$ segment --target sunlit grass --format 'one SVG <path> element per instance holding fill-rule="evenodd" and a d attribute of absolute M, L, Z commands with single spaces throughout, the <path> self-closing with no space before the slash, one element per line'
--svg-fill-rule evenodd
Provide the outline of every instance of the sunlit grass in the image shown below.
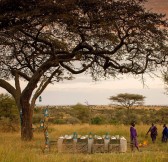
<path fill-rule="evenodd" d="M 149 146 L 141 148 L 142 152 L 134 151 L 136 152 L 131 152 L 129 148 L 129 142 L 128 145 L 128 149 L 127 153 L 115 153 L 93 154 L 77 154 L 57 153 L 56 146 L 52 146 L 50 152 L 43 153 L 41 148 L 44 146 L 44 139 L 43 132 L 37 131 L 34 132 L 34 139 L 30 142 L 24 142 L 20 140 L 20 133 L 16 132 L 17 133 L 0 133 L 0 161 L 3 162 L 62 162 L 168 162 L 168 143 L 161 143 L 161 138 L 162 126 L 158 126 L 158 135 L 156 143 L 152 145 L 150 137 L 146 138 L 145 139 L 145 135 L 149 127 L 150 126 L 144 125 L 137 125 L 138 138 L 139 142 L 146 140 L 149 142 Z M 108 132 L 112 135 L 118 134 L 125 137 L 129 141 L 129 126 L 119 125 L 114 126 L 114 125 L 85 125 L 49 125 L 49 135 L 52 140 L 56 140 L 59 136 L 67 134 L 71 134 L 75 132 L 82 135 L 87 134 L 91 132 L 94 134 L 102 135 Z"/>

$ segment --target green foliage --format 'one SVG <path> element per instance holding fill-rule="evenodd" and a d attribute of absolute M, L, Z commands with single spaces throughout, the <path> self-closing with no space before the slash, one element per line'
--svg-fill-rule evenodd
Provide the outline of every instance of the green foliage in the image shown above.
<path fill-rule="evenodd" d="M 20 120 L 11 121 L 11 119 L 10 118 L 2 117 L 1 116 L 0 123 L 0 130 L 4 132 L 14 132 L 19 130 L 19 123 L 18 125 L 19 121 Z"/>
<path fill-rule="evenodd" d="M 82 119 L 83 120 L 81 120 L 75 117 L 70 117 L 66 119 L 65 122 L 65 123 L 70 124 L 80 124 L 82 122 L 87 122 Z"/>
<path fill-rule="evenodd" d="M 115 118 L 111 118 L 109 122 L 109 124 L 114 124 L 112 125 L 119 124 L 119 121 Z"/>
<path fill-rule="evenodd" d="M 120 124 L 124 124 L 129 125 L 131 121 L 135 121 L 138 124 L 151 124 L 152 122 L 160 124 L 167 123 L 168 123 L 168 117 L 167 119 L 168 113 L 168 107 L 160 107 L 160 109 L 151 108 L 143 106 L 143 108 L 134 108 L 128 115 L 127 110 L 128 109 L 123 108 L 113 107 L 112 109 L 106 108 L 101 109 L 94 107 L 90 107 L 90 108 L 86 106 L 81 104 L 79 104 L 69 107 L 65 107 L 49 108 L 50 113 L 49 122 L 55 124 L 78 124 L 83 123 L 96 124 L 100 125 L 101 124 L 115 124 L 113 125 Z M 41 110 L 39 110 L 35 112 L 33 120 L 33 123 L 39 123 L 43 116 Z M 92 109 L 92 112 L 90 112 L 90 109 Z"/>
<path fill-rule="evenodd" d="M 90 111 L 88 107 L 88 106 L 83 105 L 79 103 L 77 104 L 76 105 L 72 107 L 72 112 L 73 114 L 72 115 L 79 119 L 82 123 L 88 122 L 88 121 L 90 117 Z"/>
<path fill-rule="evenodd" d="M 168 123 L 168 110 L 163 108 L 162 107 L 159 111 L 158 109 L 157 115 L 158 113 L 158 116 L 162 117 L 160 119 L 160 123 L 164 123 L 162 124 L 167 123 Z"/>
<path fill-rule="evenodd" d="M 37 115 L 37 113 L 33 115 L 33 122 L 34 124 L 39 123 L 41 123 L 39 122 L 43 119 L 44 115 L 39 113 Z"/>
<path fill-rule="evenodd" d="M 91 119 L 91 124 L 96 124 L 97 125 L 101 124 L 105 124 L 105 119 L 100 116 L 97 116 Z"/>
<path fill-rule="evenodd" d="M 18 130 L 19 116 L 18 109 L 15 103 L 15 101 L 10 95 L 6 94 L 0 94 L 0 121 L 1 125 L 0 129 L 5 132 L 13 131 L 17 131 Z"/>
<path fill-rule="evenodd" d="M 10 95 L 6 94 L 0 94 L 0 117 L 4 117 L 9 118 L 9 119 L 14 121 L 14 120 L 19 118 L 18 108 L 17 107 L 15 101 Z"/>
<path fill-rule="evenodd" d="M 87 123 L 97 125 L 106 124 L 110 124 L 115 125 L 122 124 L 129 125 L 131 121 L 135 121 L 138 124 L 150 124 L 153 122 L 159 124 L 168 123 L 168 108 L 166 107 L 162 107 L 159 109 L 149 108 L 144 106 L 144 108 L 138 109 L 132 109 L 128 117 L 127 111 L 125 108 L 121 108 L 115 107 L 112 109 L 107 109 L 105 108 L 101 109 L 97 109 L 92 107 L 92 117 L 90 116 L 90 112 L 89 107 L 86 106 L 81 104 L 77 104 L 77 105 L 68 108 L 68 107 L 64 108 L 60 107 L 54 108 L 55 107 L 49 108 L 50 113 L 49 122 L 49 123 L 58 124 L 76 124 Z M 3 117 L 1 113 L 1 119 L 0 121 L 3 126 L 2 130 L 5 131 L 17 130 L 15 125 L 11 122 L 10 118 Z M 42 109 L 37 107 L 36 108 L 33 118 L 33 124 L 40 124 L 40 120 L 43 118 Z M 19 122 L 19 118 L 16 120 L 14 120 Z"/>
<path fill-rule="evenodd" d="M 123 118 L 123 123 L 127 125 L 128 125 L 133 121 L 138 124 L 140 123 L 139 118 L 138 116 L 140 116 L 135 113 L 131 113 L 127 116 L 125 116 L 124 120 Z"/>
<path fill-rule="evenodd" d="M 66 124 L 67 122 L 65 120 L 61 119 L 56 119 L 52 121 L 53 124 Z M 51 122 L 51 120 L 49 121 Z"/>

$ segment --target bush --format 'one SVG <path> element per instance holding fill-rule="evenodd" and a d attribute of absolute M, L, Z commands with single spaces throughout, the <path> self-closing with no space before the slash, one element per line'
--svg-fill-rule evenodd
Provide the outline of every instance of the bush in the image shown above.
<path fill-rule="evenodd" d="M 35 124 L 40 123 L 40 122 L 43 118 L 44 115 L 42 114 L 34 114 L 33 117 L 33 123 Z"/>
<path fill-rule="evenodd" d="M 115 118 L 110 118 L 112 119 L 108 122 L 111 124 L 119 124 L 121 122 Z"/>
<path fill-rule="evenodd" d="M 1 123 L 0 126 L 0 130 L 4 132 L 13 132 L 21 130 L 19 129 L 19 125 L 18 121 L 12 122 L 10 118 L 2 117 L 1 116 L 0 123 Z"/>
<path fill-rule="evenodd" d="M 67 118 L 66 121 L 67 124 L 80 124 L 81 122 L 78 118 L 74 117 L 69 117 L 71 118 Z"/>
<path fill-rule="evenodd" d="M 68 122 L 66 120 L 62 119 L 56 119 L 51 122 L 54 124 L 66 124 Z"/>
<path fill-rule="evenodd" d="M 66 124 L 66 119 L 62 119 L 55 117 L 49 117 L 48 122 L 54 124 Z"/>
<path fill-rule="evenodd" d="M 7 94 L 0 94 L 0 117 L 2 117 L 11 118 L 9 119 L 15 121 L 18 117 L 19 119 L 19 114 L 18 109 L 16 105 L 15 101 L 13 97 Z"/>
<path fill-rule="evenodd" d="M 151 119 L 150 119 L 148 114 L 145 113 L 141 116 L 140 121 L 144 124 L 151 124 Z"/>
<path fill-rule="evenodd" d="M 95 117 L 91 119 L 91 124 L 97 124 L 95 125 L 104 124 L 105 123 L 104 119 L 102 117 L 98 116 Z"/>
<path fill-rule="evenodd" d="M 74 106 L 73 105 L 71 115 L 77 118 L 79 119 L 77 120 L 79 120 L 83 123 L 88 123 L 90 116 L 90 111 L 88 107 L 84 105 L 80 104 L 78 104 Z"/>

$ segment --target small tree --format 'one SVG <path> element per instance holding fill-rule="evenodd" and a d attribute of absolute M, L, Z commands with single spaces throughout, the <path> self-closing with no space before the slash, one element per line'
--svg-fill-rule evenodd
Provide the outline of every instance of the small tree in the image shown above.
<path fill-rule="evenodd" d="M 130 108 L 134 105 L 142 105 L 144 102 L 145 96 L 137 94 L 121 93 L 115 96 L 111 96 L 109 99 L 114 103 L 116 103 L 123 106 L 128 109 L 128 115 L 130 111 Z"/>

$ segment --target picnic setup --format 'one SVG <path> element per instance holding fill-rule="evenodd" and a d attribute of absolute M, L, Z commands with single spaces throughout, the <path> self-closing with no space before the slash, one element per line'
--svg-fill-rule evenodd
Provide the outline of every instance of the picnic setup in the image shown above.
<path fill-rule="evenodd" d="M 89 135 L 83 135 L 85 136 L 77 135 L 77 134 L 75 131 L 73 135 L 67 135 L 59 137 L 57 145 L 58 149 L 58 152 L 78 153 L 103 153 L 118 152 L 123 153 L 127 151 L 127 140 L 123 137 L 119 137 L 119 135 L 114 136 L 110 136 L 107 132 L 106 135 L 101 136 L 95 135 L 93 135 L 90 131 Z"/>
<path fill-rule="evenodd" d="M 43 111 L 44 117 L 43 115 L 43 119 L 40 122 L 40 127 L 43 131 L 44 132 L 45 146 L 43 150 L 43 151 L 47 150 L 50 151 L 52 145 L 54 145 L 54 147 L 57 147 L 58 152 L 61 153 L 109 153 L 114 152 L 123 153 L 127 151 L 127 140 L 123 136 L 115 135 L 110 135 L 107 131 L 105 135 L 101 136 L 95 134 L 95 135 L 91 132 L 87 135 L 80 135 L 75 132 L 73 134 L 69 135 L 60 136 L 58 139 L 54 140 L 50 140 L 48 130 L 48 123 L 49 113 L 48 108 L 45 108 Z"/>

